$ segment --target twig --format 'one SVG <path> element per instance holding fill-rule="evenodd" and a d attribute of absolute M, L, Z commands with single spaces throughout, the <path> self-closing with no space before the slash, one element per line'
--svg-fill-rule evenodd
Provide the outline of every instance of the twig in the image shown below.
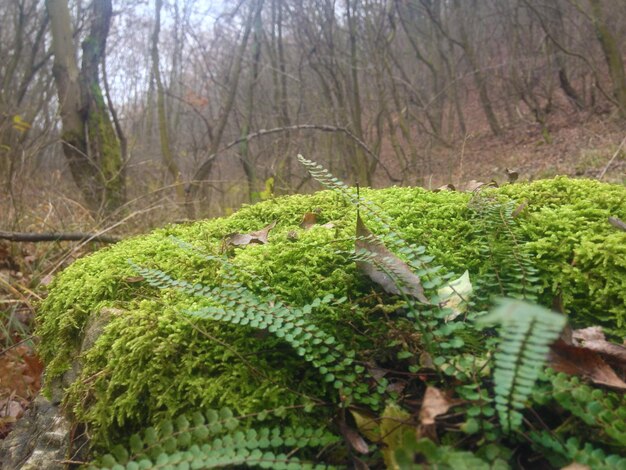
<path fill-rule="evenodd" d="M 608 222 L 613 226 L 623 231 L 626 231 L 626 223 L 616 217 L 608 217 Z"/>
<path fill-rule="evenodd" d="M 24 343 L 32 340 L 35 339 L 35 335 L 30 335 L 32 336 L 27 337 L 12 345 L 0 351 L 0 357 L 7 353 L 9 351 L 19 346 Z"/>
<path fill-rule="evenodd" d="M 86 240 L 107 243 L 115 243 L 121 240 L 121 238 L 113 236 L 74 232 L 66 233 L 42 233 L 20 232 L 8 232 L 0 231 L 0 239 L 3 239 L 16 242 L 40 242 L 63 241 L 81 241 Z"/>
<path fill-rule="evenodd" d="M 598 176 L 598 180 L 602 180 L 602 179 L 615 159 L 626 142 L 626 137 L 624 137 L 624 138 L 621 142 L 616 151 L 603 169 Z"/>

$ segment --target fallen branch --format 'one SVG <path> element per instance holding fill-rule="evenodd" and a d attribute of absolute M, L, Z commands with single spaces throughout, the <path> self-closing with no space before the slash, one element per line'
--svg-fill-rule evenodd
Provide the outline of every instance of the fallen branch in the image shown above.
<path fill-rule="evenodd" d="M 342 133 L 352 140 L 360 147 L 374 160 L 380 164 L 379 157 L 368 147 L 366 143 L 349 130 L 347 128 L 327 125 L 301 124 L 289 126 L 269 129 L 264 129 L 239 137 L 226 145 L 213 154 L 208 156 L 196 171 L 194 176 L 184 189 L 187 194 L 187 202 L 191 203 L 195 197 L 200 182 L 205 179 L 206 174 L 219 154 L 245 141 L 249 141 L 253 139 L 272 134 L 304 130 L 311 130 L 323 132 L 329 132 Z M 383 165 L 381 165 L 389 177 L 394 181 L 399 181 L 392 176 L 387 168 Z"/>
<path fill-rule="evenodd" d="M 106 243 L 115 243 L 121 240 L 121 238 L 113 236 L 84 233 L 40 233 L 18 232 L 8 232 L 0 231 L 0 239 L 2 239 L 17 242 L 40 242 L 63 241 L 92 241 Z"/>

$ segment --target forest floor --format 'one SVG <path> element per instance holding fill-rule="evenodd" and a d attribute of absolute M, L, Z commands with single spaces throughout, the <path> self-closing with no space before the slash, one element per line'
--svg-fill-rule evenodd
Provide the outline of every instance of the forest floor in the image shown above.
<path fill-rule="evenodd" d="M 595 117 L 574 122 L 570 119 L 552 124 L 549 136 L 542 134 L 541 129 L 531 125 L 509 131 L 502 137 L 498 138 L 485 134 L 467 137 L 449 148 L 443 147 L 432 151 L 431 170 L 425 186 L 433 189 L 449 183 L 461 186 L 469 180 L 507 182 L 507 169 L 519 172 L 519 180 L 532 180 L 560 175 L 593 178 L 601 176 L 604 181 L 626 184 L 626 134 L 623 122 Z M 47 286 L 54 275 L 77 258 L 104 245 L 73 242 L 34 243 L 11 243 L 0 240 L 0 440 L 5 437 L 39 391 L 43 366 L 35 354 L 36 340 L 32 335 L 35 311 L 38 303 L 46 294 Z M 102 225 L 97 225 L 71 203 L 65 203 L 66 208 L 51 215 L 50 194 L 24 204 L 18 221 L 0 220 L 0 230 L 57 231 L 77 230 L 90 231 L 102 229 Z M 168 222 L 168 208 L 162 208 L 158 214 L 136 220 L 115 230 L 120 235 L 138 233 Z M 0 200 L 0 214 L 9 212 Z"/>

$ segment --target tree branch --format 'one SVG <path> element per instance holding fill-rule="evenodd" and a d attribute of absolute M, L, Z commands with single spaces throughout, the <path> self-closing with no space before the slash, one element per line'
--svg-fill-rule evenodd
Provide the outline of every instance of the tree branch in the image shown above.
<path fill-rule="evenodd" d="M 20 232 L 8 232 L 0 231 L 0 239 L 2 239 L 17 242 L 39 242 L 62 241 L 90 241 L 106 243 L 116 243 L 122 239 L 114 236 L 72 232 L 68 233 L 42 233 Z"/>

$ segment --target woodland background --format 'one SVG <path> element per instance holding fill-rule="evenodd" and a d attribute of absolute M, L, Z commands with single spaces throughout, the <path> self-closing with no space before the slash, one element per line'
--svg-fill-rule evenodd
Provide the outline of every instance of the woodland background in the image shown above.
<path fill-rule="evenodd" d="M 124 1 L 4 0 L 0 15 L 0 230 L 58 230 L 110 225 L 124 219 L 125 233 L 184 218 L 227 214 L 243 204 L 276 195 L 304 191 L 310 185 L 304 170 L 294 163 L 297 152 L 321 163 L 346 181 L 375 186 L 422 185 L 432 188 L 473 179 L 506 179 L 505 168 L 517 170 L 523 177 L 536 178 L 562 173 L 597 176 L 613 155 L 607 177 L 623 174 L 623 149 L 619 149 L 626 115 L 626 3 L 619 0 L 252 0 L 213 2 L 186 0 Z"/>

